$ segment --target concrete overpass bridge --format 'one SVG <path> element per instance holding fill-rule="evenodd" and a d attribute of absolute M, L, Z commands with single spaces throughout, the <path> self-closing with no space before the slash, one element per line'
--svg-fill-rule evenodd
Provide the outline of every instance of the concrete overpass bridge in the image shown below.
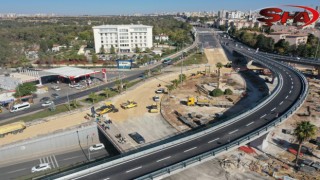
<path fill-rule="evenodd" d="M 223 153 L 247 143 L 267 133 L 277 125 L 284 121 L 293 114 L 302 105 L 306 98 L 308 93 L 308 84 L 306 78 L 298 71 L 288 65 L 257 53 L 253 53 L 243 49 L 231 49 L 244 56 L 253 60 L 271 70 L 274 76 L 278 79 L 276 88 L 267 97 L 262 100 L 252 108 L 246 111 L 207 127 L 184 134 L 171 139 L 136 150 L 111 159 L 104 159 L 89 163 L 45 178 L 41 177 L 43 179 L 106 179 L 110 180 L 115 179 L 152 179 L 165 177 L 197 164 L 201 163 L 216 157 Z"/>

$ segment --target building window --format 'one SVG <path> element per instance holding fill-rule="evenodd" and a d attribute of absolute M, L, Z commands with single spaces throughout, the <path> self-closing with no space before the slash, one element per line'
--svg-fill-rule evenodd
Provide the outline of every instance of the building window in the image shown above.
<path fill-rule="evenodd" d="M 100 42 L 103 43 L 103 41 Z"/>

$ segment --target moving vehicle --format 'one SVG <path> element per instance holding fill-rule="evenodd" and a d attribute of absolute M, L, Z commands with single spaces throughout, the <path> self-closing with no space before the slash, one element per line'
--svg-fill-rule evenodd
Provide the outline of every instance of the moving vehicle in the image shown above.
<path fill-rule="evenodd" d="M 43 107 L 49 106 L 55 103 L 52 101 L 47 101 L 41 104 L 42 108 Z"/>
<path fill-rule="evenodd" d="M 41 102 L 45 102 L 50 100 L 50 97 L 44 97 L 39 100 Z"/>
<path fill-rule="evenodd" d="M 104 149 L 105 148 L 104 144 L 100 143 L 96 144 L 92 146 L 90 146 L 89 150 L 92 151 L 101 150 L 99 149 Z"/>
<path fill-rule="evenodd" d="M 60 97 L 57 93 L 53 93 L 52 96 L 53 98 L 58 99 Z"/>
<path fill-rule="evenodd" d="M 105 103 L 105 105 L 97 109 L 96 108 L 96 113 L 100 115 L 105 114 L 111 112 L 115 112 L 113 113 L 120 111 L 111 103 L 107 103 L 109 102 Z"/>
<path fill-rule="evenodd" d="M 136 143 L 141 144 L 145 143 L 145 140 L 139 133 L 135 132 L 134 133 L 130 133 L 129 135 Z"/>
<path fill-rule="evenodd" d="M 19 104 L 17 104 L 11 107 L 10 112 L 15 112 L 27 109 L 28 108 L 30 108 L 30 103 L 26 102 Z"/>
<path fill-rule="evenodd" d="M 121 104 L 121 106 L 123 109 L 127 109 L 135 107 L 137 107 L 137 103 L 135 101 L 129 100 L 126 102 Z"/>
<path fill-rule="evenodd" d="M 21 121 L 22 122 L 17 122 L 1 126 L 0 127 L 0 137 L 4 137 L 6 135 L 11 133 L 14 134 L 21 133 L 26 127 L 25 123 Z"/>
<path fill-rule="evenodd" d="M 51 167 L 48 163 L 42 163 L 36 166 L 32 167 L 31 171 L 32 173 L 42 171 L 44 171 L 52 168 Z"/>

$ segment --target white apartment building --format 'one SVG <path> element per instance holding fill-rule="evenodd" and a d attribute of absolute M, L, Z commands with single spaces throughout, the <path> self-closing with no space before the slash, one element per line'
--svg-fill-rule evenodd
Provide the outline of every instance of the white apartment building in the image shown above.
<path fill-rule="evenodd" d="M 94 26 L 93 29 L 95 45 L 95 52 L 98 53 L 101 51 L 101 48 L 104 48 L 105 52 L 110 52 L 111 47 L 113 46 L 117 52 L 123 53 L 130 52 L 134 52 L 137 46 L 142 52 L 147 48 L 151 48 L 153 44 L 152 26 L 140 25 L 103 25 L 99 26 Z"/>

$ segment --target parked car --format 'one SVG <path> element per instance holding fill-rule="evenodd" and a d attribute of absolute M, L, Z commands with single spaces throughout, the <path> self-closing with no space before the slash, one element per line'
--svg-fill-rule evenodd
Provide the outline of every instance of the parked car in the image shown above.
<path fill-rule="evenodd" d="M 76 87 L 75 88 L 75 89 L 80 90 L 84 88 L 86 86 L 81 85 Z"/>
<path fill-rule="evenodd" d="M 51 167 L 48 163 L 42 163 L 36 166 L 32 167 L 31 171 L 32 173 L 42 171 L 44 171 L 52 168 Z"/>
<path fill-rule="evenodd" d="M 44 97 L 40 99 L 40 102 L 45 102 L 50 100 L 50 97 Z"/>
<path fill-rule="evenodd" d="M 78 83 L 74 84 L 69 84 L 69 87 L 75 88 L 73 87 L 79 87 L 81 85 Z"/>
<path fill-rule="evenodd" d="M 155 102 L 159 102 L 160 100 L 159 96 L 154 96 L 153 99 Z"/>
<path fill-rule="evenodd" d="M 60 91 L 61 89 L 59 86 L 55 85 L 56 86 L 52 86 L 52 89 L 56 91 Z"/>
<path fill-rule="evenodd" d="M 60 97 L 57 93 L 53 93 L 52 96 L 53 98 L 58 99 Z"/>
<path fill-rule="evenodd" d="M 104 149 L 105 148 L 104 144 L 100 143 L 96 144 L 92 146 L 90 146 L 89 150 L 92 151 L 101 150 L 99 149 Z"/>
<path fill-rule="evenodd" d="M 159 94 L 164 93 L 165 89 L 164 91 L 164 88 L 160 88 L 156 90 L 155 93 Z"/>
<path fill-rule="evenodd" d="M 47 101 L 41 104 L 42 108 L 43 107 L 49 106 L 55 103 L 52 101 Z"/>
<path fill-rule="evenodd" d="M 130 133 L 129 135 L 133 140 L 139 144 L 141 144 L 145 143 L 145 140 L 139 133 L 135 132 L 134 133 Z"/>

